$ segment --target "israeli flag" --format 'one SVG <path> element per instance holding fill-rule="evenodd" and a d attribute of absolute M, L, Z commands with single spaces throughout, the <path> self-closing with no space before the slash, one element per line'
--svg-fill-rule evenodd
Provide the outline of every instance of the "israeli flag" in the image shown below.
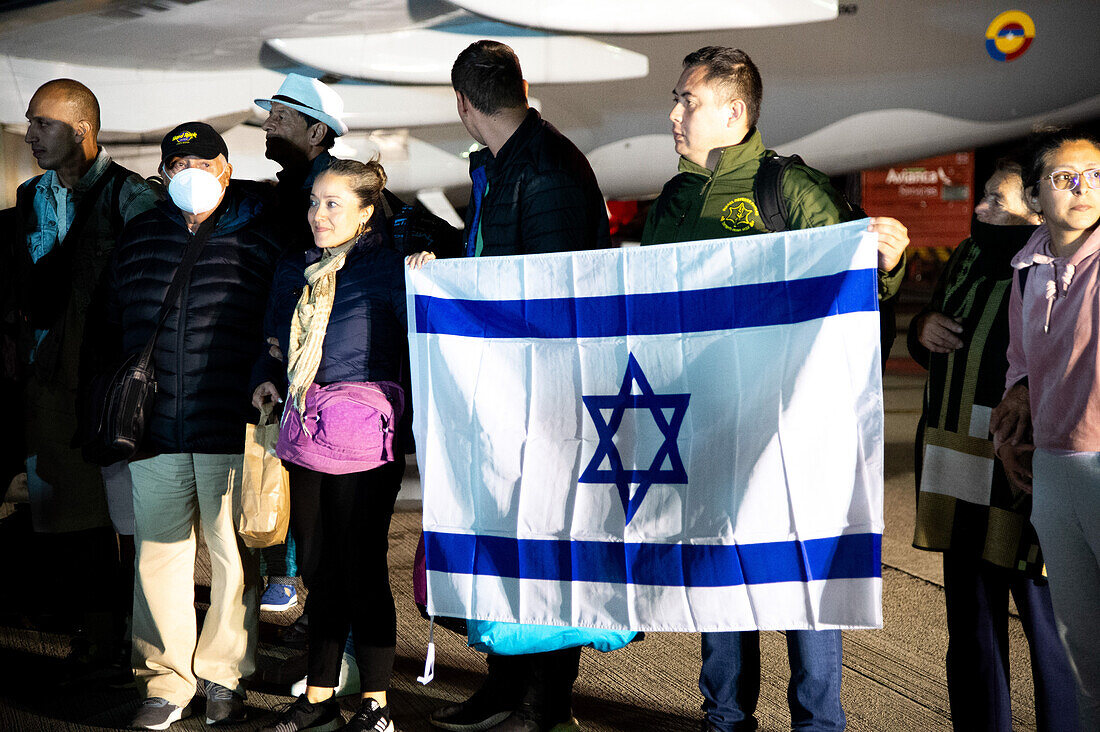
<path fill-rule="evenodd" d="M 407 274 L 415 433 L 422 484 L 429 608 L 432 614 L 534 624 L 658 631 L 705 631 L 881 627 L 881 566 L 883 434 L 875 237 L 864 220 L 820 229 L 660 246 L 515 257 L 438 260 Z"/>

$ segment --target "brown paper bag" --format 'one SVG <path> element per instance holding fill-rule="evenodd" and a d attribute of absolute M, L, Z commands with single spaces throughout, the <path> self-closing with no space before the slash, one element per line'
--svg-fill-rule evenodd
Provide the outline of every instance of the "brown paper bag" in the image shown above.
<path fill-rule="evenodd" d="M 289 522 L 290 501 L 288 473 L 277 456 L 275 449 L 280 429 L 278 421 L 272 419 L 272 404 L 266 404 L 258 425 L 246 425 L 239 534 L 246 545 L 252 548 L 261 548 L 284 543 Z"/>

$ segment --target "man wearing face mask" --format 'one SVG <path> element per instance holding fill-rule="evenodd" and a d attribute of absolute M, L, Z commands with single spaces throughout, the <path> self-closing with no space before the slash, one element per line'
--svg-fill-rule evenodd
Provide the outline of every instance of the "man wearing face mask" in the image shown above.
<path fill-rule="evenodd" d="M 202 122 L 188 122 L 169 132 L 162 142 L 162 169 L 170 199 L 133 221 L 123 235 L 112 263 L 108 320 L 122 356 L 139 353 L 155 335 L 156 396 L 137 458 L 132 462 L 137 554 L 133 631 L 133 665 L 145 701 L 130 724 L 138 729 L 164 729 L 184 716 L 199 683 L 206 694 L 206 723 L 237 722 L 244 718 L 244 692 L 240 679 L 253 672 L 259 596 L 258 567 L 237 539 L 234 505 L 239 505 L 244 425 L 252 415 L 248 385 L 256 344 L 262 340 L 262 319 L 275 263 L 284 247 L 278 220 L 271 215 L 268 195 L 256 184 L 232 180 L 227 148 L 219 133 Z M 193 575 L 196 533 L 200 524 L 212 561 L 211 607 L 196 638 Z M 175 303 L 163 303 L 169 287 L 189 248 L 195 262 Z M 156 329 L 162 306 L 168 309 L 162 327 Z"/>

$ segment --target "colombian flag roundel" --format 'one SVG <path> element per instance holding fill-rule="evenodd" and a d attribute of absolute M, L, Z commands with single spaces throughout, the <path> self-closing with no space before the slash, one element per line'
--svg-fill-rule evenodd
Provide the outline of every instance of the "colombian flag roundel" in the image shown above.
<path fill-rule="evenodd" d="M 986 46 L 988 54 L 996 61 L 1005 62 L 1012 61 L 1024 54 L 1030 46 L 1035 36 L 1035 27 L 1033 21 L 1026 13 L 1016 10 L 1009 10 L 995 17 L 988 27 L 986 33 Z"/>

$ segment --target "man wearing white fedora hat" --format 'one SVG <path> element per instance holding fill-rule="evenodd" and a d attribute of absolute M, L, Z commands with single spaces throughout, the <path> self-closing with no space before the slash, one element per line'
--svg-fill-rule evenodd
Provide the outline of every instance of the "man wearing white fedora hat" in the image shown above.
<path fill-rule="evenodd" d="M 319 80 L 292 73 L 287 76 L 274 97 L 257 99 L 255 103 L 269 113 L 262 127 L 266 134 L 266 157 L 280 165 L 282 169 L 278 174 L 277 194 L 287 216 L 296 218 L 305 245 L 312 241 L 305 215 L 308 205 L 308 198 L 314 179 L 330 165 L 334 159 L 329 152 L 338 137 L 347 133 L 348 128 L 341 118 L 344 113 L 343 101 L 336 91 Z"/>
<path fill-rule="evenodd" d="M 302 247 L 312 245 L 312 234 L 305 219 L 313 180 L 335 160 L 330 153 L 336 138 L 347 133 L 343 101 L 335 89 L 318 80 L 291 72 L 273 97 L 254 100 L 256 104 L 270 113 L 261 127 L 266 133 L 266 157 L 281 165 L 276 190 L 283 214 L 287 218 L 292 232 L 296 226 L 301 231 Z M 383 189 L 383 196 L 375 214 L 380 225 L 384 220 L 390 227 L 391 245 L 407 254 L 430 250 L 441 257 L 462 255 L 462 243 L 460 233 L 420 203 L 408 204 L 388 189 Z"/>

